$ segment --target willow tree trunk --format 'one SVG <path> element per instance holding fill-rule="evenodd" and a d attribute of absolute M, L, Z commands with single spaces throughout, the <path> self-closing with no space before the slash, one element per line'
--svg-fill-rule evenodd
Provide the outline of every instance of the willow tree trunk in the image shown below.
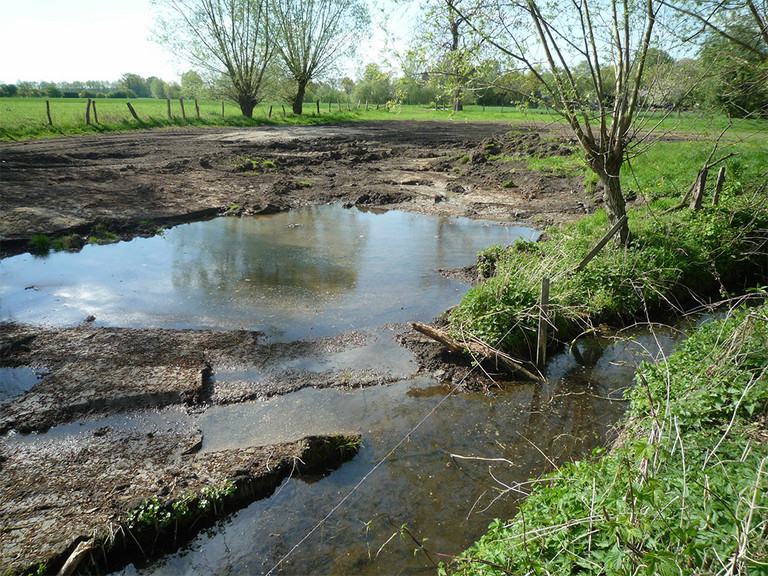
<path fill-rule="evenodd" d="M 238 99 L 238 104 L 240 108 L 242 113 L 244 117 L 252 118 L 256 102 L 254 98 L 250 96 L 246 95 L 241 95 Z"/>
<path fill-rule="evenodd" d="M 603 186 L 603 198 L 609 223 L 613 226 L 626 215 L 626 202 L 621 188 L 620 171 L 624 155 L 599 154 L 594 161 L 590 163 L 590 167 L 598 176 Z M 615 237 L 614 241 L 617 245 L 626 246 L 631 239 L 629 225 L 625 222 Z"/>
<path fill-rule="evenodd" d="M 292 110 L 294 114 L 301 115 L 303 111 L 303 101 L 305 96 L 306 88 L 308 81 L 301 79 L 303 80 L 298 80 L 297 91 L 292 104 Z"/>

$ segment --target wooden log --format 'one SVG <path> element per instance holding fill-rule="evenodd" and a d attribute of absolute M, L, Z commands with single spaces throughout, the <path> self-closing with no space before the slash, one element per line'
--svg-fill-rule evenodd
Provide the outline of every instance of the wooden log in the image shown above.
<path fill-rule="evenodd" d="M 138 121 L 140 119 L 139 118 L 135 110 L 131 104 L 130 102 L 126 102 L 126 104 L 130 112 L 134 119 Z"/>
<path fill-rule="evenodd" d="M 708 167 L 706 166 L 700 170 L 697 181 L 697 184 L 692 197 L 690 205 L 690 209 L 696 211 L 700 209 L 702 205 L 705 188 L 707 179 Z"/>
<path fill-rule="evenodd" d="M 592 260 L 607 243 L 621 228 L 627 222 L 627 215 L 624 215 L 606 234 L 597 244 L 582 260 L 574 270 L 574 274 L 584 269 L 588 263 Z"/>
<path fill-rule="evenodd" d="M 171 103 L 171 99 L 167 99 L 167 114 L 169 119 L 172 119 Z"/>
<path fill-rule="evenodd" d="M 445 332 L 420 322 L 411 322 L 410 325 L 414 330 L 446 346 L 451 352 L 459 354 L 467 352 L 474 356 L 482 357 L 503 365 L 510 371 L 514 373 L 521 373 L 527 378 L 536 381 L 542 380 L 541 376 L 536 375 L 525 368 L 522 364 L 502 352 L 485 345 L 478 342 L 461 342 L 453 338 Z"/>
<path fill-rule="evenodd" d="M 94 116 L 94 121 L 97 125 L 99 123 L 97 110 L 96 105 L 96 100 L 92 101 L 92 109 Z"/>
<path fill-rule="evenodd" d="M 84 557 L 92 551 L 94 546 L 94 540 L 87 540 L 79 543 L 59 571 L 58 571 L 57 576 L 69 576 L 74 573 Z"/>
<path fill-rule="evenodd" d="M 87 104 L 85 117 L 86 125 L 90 125 L 91 122 L 90 117 L 90 113 L 92 100 L 90 98 L 87 100 Z"/>
<path fill-rule="evenodd" d="M 548 315 L 550 279 L 545 277 L 542 281 L 540 303 L 540 310 L 538 328 L 538 338 L 536 363 L 539 368 L 543 367 L 546 362 L 547 336 L 549 321 Z"/>
<path fill-rule="evenodd" d="M 194 99 L 196 114 L 197 118 L 200 118 L 200 111 L 199 107 L 198 100 L 196 97 L 195 100 Z"/>
<path fill-rule="evenodd" d="M 50 103 L 47 99 L 46 102 L 46 109 L 48 121 L 48 125 L 51 126 L 53 125 L 50 108 Z"/>
<path fill-rule="evenodd" d="M 182 118 L 186 120 L 186 116 L 185 111 L 184 102 L 183 98 L 180 98 L 179 100 L 182 113 Z"/>
<path fill-rule="evenodd" d="M 726 172 L 726 166 L 721 166 L 718 173 L 713 199 L 713 205 L 716 206 L 719 204 L 719 198 L 724 184 Z"/>

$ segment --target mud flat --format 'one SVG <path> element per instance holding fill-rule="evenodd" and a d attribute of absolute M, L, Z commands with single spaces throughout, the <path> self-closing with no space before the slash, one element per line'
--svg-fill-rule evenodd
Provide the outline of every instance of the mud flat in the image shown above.
<path fill-rule="evenodd" d="M 543 224 L 576 219 L 600 203 L 600 194 L 586 193 L 582 176 L 528 170 L 524 162 L 500 163 L 486 161 L 493 155 L 551 156 L 571 153 L 573 146 L 555 126 L 512 126 L 502 123 L 413 122 L 405 121 L 307 127 L 285 126 L 244 129 L 177 129 L 7 143 L 0 143 L 0 213 L 0 253 L 7 254 L 25 250 L 30 236 L 40 234 L 56 237 L 74 233 L 83 236 L 106 230 L 119 235 L 154 234 L 159 226 L 195 220 L 221 213 L 273 213 L 307 205 L 333 202 L 364 206 L 396 207 L 406 211 Z"/>

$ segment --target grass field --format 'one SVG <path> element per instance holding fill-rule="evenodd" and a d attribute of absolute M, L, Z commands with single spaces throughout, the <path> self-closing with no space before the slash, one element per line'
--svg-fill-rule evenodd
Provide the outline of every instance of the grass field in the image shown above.
<path fill-rule="evenodd" d="M 284 115 L 282 103 L 263 103 L 256 108 L 252 119 L 243 117 L 237 105 L 231 102 L 224 103 L 224 115 L 221 101 L 199 101 L 199 118 L 193 101 L 185 101 L 186 119 L 182 118 L 181 104 L 178 100 L 171 101 L 171 118 L 168 117 L 167 101 L 159 99 L 95 99 L 97 120 L 91 113 L 91 125 L 86 125 L 87 99 L 49 99 L 52 125 L 48 123 L 45 98 L 0 98 L 0 140 L 12 140 L 89 133 L 100 133 L 172 126 L 204 125 L 215 126 L 250 126 L 268 124 L 311 124 L 329 122 L 371 120 L 432 120 L 518 122 L 561 122 L 559 118 L 547 110 L 516 107 L 496 107 L 466 106 L 464 111 L 457 112 L 414 105 L 399 105 L 390 110 L 382 106 L 378 111 L 372 104 L 367 111 L 364 103 L 358 108 L 355 102 L 348 107 L 343 102 L 341 112 L 337 103 L 325 103 L 321 103 L 319 115 L 315 103 L 305 103 L 303 116 L 291 114 L 290 106 L 286 106 Z M 692 113 L 674 114 L 666 117 L 661 113 L 652 113 L 645 118 L 644 127 L 671 131 L 694 132 L 701 137 L 711 137 L 720 133 L 730 121 L 722 116 L 708 116 Z M 738 120 L 733 122 L 731 133 L 743 135 L 768 133 L 768 122 L 756 120 Z M 139 117 L 139 122 L 133 119 L 125 103 L 131 102 Z"/>

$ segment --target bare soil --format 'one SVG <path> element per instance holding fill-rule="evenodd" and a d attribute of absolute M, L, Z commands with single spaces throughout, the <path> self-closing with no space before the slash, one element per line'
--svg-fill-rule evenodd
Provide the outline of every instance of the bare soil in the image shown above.
<path fill-rule="evenodd" d="M 23 251 L 31 235 L 61 236 L 73 232 L 88 236 L 97 226 L 125 235 L 153 234 L 159 226 L 219 214 L 266 213 L 286 210 L 308 204 L 341 203 L 390 208 L 425 213 L 516 221 L 539 225 L 574 219 L 593 209 L 599 199 L 585 193 L 582 176 L 529 171 L 523 162 L 488 162 L 488 156 L 551 155 L 570 153 L 573 145 L 551 127 L 515 127 L 500 123 L 466 123 L 401 121 L 314 126 L 285 126 L 244 129 L 177 129 L 40 140 L 0 144 L 0 214 L 0 255 Z"/>
<path fill-rule="evenodd" d="M 529 171 L 524 162 L 499 162 L 496 156 L 570 155 L 573 144 L 550 128 L 490 123 L 410 122 L 406 121 L 316 126 L 287 126 L 246 129 L 177 129 L 0 144 L 0 257 L 26 251 L 31 236 L 41 233 L 53 238 L 76 234 L 81 245 L 92 234 L 114 233 L 124 238 L 155 234 L 159 227 L 216 215 L 272 213 L 314 204 L 331 203 L 518 222 L 538 225 L 573 220 L 594 209 L 601 199 L 584 191 L 583 176 Z M 172 425 L 136 432 L 108 426 L 75 443 L 48 434 L 29 444 L 19 443 L 17 433 L 40 433 L 62 424 L 162 407 L 200 411 L 212 404 L 227 404 L 288 393 L 303 387 L 362 386 L 387 383 L 406 377 L 416 369 L 332 367 L 324 371 L 290 371 L 283 364 L 298 357 L 317 358 L 371 345 L 372 334 L 352 333 L 331 338 L 279 343 L 268 342 L 262 333 L 240 331 L 151 330 L 93 327 L 85 325 L 60 329 L 0 323 L 0 367 L 28 366 L 44 372 L 44 378 L 23 396 L 0 404 L 0 573 L 23 571 L 45 561 L 50 568 L 60 565 L 79 542 L 93 537 L 104 545 L 121 541 L 114 533 L 126 534 L 128 512 L 147 498 L 158 497 L 166 506 L 228 479 L 238 484 L 237 503 L 265 496 L 301 460 L 321 467 L 338 461 L 337 439 L 310 439 L 301 442 L 207 454 L 200 452 L 201 431 Z M 466 374 L 469 367 L 450 360 L 438 346 L 399 326 L 382 328 L 401 333 L 399 342 L 416 353 L 421 369 L 442 380 Z M 226 370 L 259 371 L 259 379 L 219 382 L 210 377 L 213 372 Z M 471 282 L 474 270 L 441 271 Z"/>

